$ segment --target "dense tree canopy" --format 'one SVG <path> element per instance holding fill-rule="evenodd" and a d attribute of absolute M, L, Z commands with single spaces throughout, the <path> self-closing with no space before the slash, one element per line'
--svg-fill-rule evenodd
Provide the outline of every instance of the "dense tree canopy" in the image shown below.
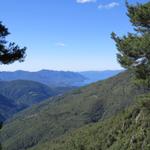
<path fill-rule="evenodd" d="M 127 3 L 128 15 L 130 19 L 130 21 L 134 27 L 135 33 L 128 33 L 128 35 L 127 36 L 119 37 L 114 33 L 112 33 L 112 37 L 116 43 L 117 48 L 119 52 L 117 55 L 117 58 L 120 64 L 125 68 L 132 70 L 135 74 L 137 79 L 138 79 L 149 86 L 150 86 L 150 2 L 144 4 L 130 5 Z"/>

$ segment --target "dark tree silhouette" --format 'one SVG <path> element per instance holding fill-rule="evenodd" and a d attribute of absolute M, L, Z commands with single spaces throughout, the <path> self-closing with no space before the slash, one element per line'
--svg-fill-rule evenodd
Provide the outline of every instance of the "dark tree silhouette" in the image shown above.
<path fill-rule="evenodd" d="M 9 64 L 15 62 L 13 61 L 17 61 L 21 62 L 24 61 L 26 48 L 27 47 L 21 48 L 17 45 L 14 43 L 8 43 L 5 38 L 10 34 L 7 28 L 0 22 L 0 63 L 3 64 Z"/>
<path fill-rule="evenodd" d="M 134 27 L 135 33 L 128 33 L 128 35 L 127 36 L 119 37 L 114 33 L 112 33 L 112 37 L 116 43 L 117 48 L 119 52 L 117 55 L 118 62 L 125 68 L 129 69 L 134 72 L 135 76 L 137 81 L 139 81 L 143 83 L 147 86 L 150 87 L 150 2 L 144 3 L 146 4 L 129 5 L 127 1 L 127 3 L 128 15 L 130 19 L 130 21 Z"/>
<path fill-rule="evenodd" d="M 24 62 L 26 47 L 22 48 L 19 47 L 19 46 L 14 43 L 8 43 L 6 40 L 6 36 L 10 34 L 8 30 L 2 23 L 1 21 L 0 24 L 0 64 L 10 64 L 16 61 L 22 62 L 23 60 Z M 2 127 L 2 123 L 0 123 L 0 130 Z M 0 150 L 2 149 L 1 144 L 0 145 Z"/>

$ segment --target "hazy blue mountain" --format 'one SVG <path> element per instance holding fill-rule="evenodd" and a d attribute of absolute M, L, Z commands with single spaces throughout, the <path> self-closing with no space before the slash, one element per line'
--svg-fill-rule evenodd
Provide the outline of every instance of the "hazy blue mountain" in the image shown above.
<path fill-rule="evenodd" d="M 87 84 L 101 80 L 103 80 L 114 76 L 122 72 L 124 70 L 106 70 L 102 71 L 84 71 L 79 73 L 84 76 L 86 79 L 84 83 L 82 84 Z"/>
<path fill-rule="evenodd" d="M 116 75 L 122 71 L 124 70 L 114 70 L 96 71 L 89 71 L 79 72 L 61 71 L 43 70 L 35 72 L 32 72 L 19 70 L 18 71 L 10 72 L 0 72 L 0 80 L 8 81 L 17 80 L 29 80 L 39 82 L 47 85 L 53 88 L 56 87 L 64 87 L 79 86 L 83 86 L 87 84 L 101 80 L 103 80 Z"/>
<path fill-rule="evenodd" d="M 11 72 L 0 72 L 0 80 L 9 81 L 22 79 L 20 80 L 30 80 L 39 82 L 47 85 L 51 87 L 66 87 L 71 86 L 78 82 L 82 82 L 85 81 L 85 77 L 80 74 L 75 72 L 63 71 L 59 71 L 43 70 L 35 72 L 31 72 L 18 70 L 19 71 Z"/>

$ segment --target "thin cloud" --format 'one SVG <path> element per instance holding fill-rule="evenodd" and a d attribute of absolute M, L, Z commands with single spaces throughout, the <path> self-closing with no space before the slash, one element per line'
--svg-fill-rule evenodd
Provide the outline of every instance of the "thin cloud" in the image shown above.
<path fill-rule="evenodd" d="M 110 2 L 112 3 L 105 4 L 101 4 L 97 7 L 100 9 L 111 9 L 119 6 L 120 4 L 116 2 Z"/>
<path fill-rule="evenodd" d="M 96 2 L 96 0 L 76 0 L 77 3 L 81 3 L 81 4 L 93 2 Z"/>
<path fill-rule="evenodd" d="M 62 42 L 58 42 L 54 44 L 57 46 L 60 47 L 66 47 L 66 44 Z"/>

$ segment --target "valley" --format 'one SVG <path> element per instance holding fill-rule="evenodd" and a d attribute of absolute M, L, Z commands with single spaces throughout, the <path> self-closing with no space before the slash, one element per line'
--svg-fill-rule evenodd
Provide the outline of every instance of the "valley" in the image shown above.
<path fill-rule="evenodd" d="M 11 119 L 7 121 L 2 130 L 1 139 L 5 150 L 6 149 L 11 149 L 16 150 L 21 149 L 35 147 L 44 143 L 48 140 L 51 141 L 67 133 L 83 126 L 87 124 L 100 122 L 107 119 L 112 117 L 126 109 L 126 108 L 135 104 L 135 100 L 138 95 L 144 93 L 144 89 L 135 87 L 132 78 L 132 74 L 125 72 L 115 77 L 86 86 L 72 91 L 59 97 L 53 98 L 48 99 L 48 100 L 19 113 Z"/>
<path fill-rule="evenodd" d="M 0 115 L 1 113 L 0 121 L 3 121 L 11 117 L 16 113 L 26 108 L 31 107 L 31 106 L 39 103 L 51 97 L 57 96 L 62 94 L 75 88 L 76 87 L 59 87 L 51 88 L 48 86 L 44 84 L 33 81 L 25 80 L 14 80 L 12 81 L 0 81 Z"/>
<path fill-rule="evenodd" d="M 79 87 L 90 83 L 85 83 L 87 80 L 91 82 L 97 81 L 99 79 L 103 78 L 104 76 L 103 77 L 99 71 L 93 73 L 100 77 L 95 80 L 90 78 L 93 76 L 89 77 L 81 75 L 79 73 L 71 72 L 56 71 L 42 70 L 43 71 L 33 72 L 20 71 L 10 72 L 1 72 L 0 75 L 0 104 L 1 102 L 0 109 L 0 121 L 4 121 L 9 118 L 13 116 L 16 113 L 27 108 L 46 100 L 46 99 L 60 95 L 61 95 Z M 114 75 L 120 71 L 107 71 L 109 72 L 105 73 L 106 78 Z"/>

